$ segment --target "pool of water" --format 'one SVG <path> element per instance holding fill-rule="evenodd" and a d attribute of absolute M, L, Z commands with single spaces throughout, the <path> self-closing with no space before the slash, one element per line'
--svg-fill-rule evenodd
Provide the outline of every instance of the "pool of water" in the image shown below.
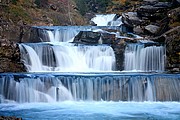
<path fill-rule="evenodd" d="M 21 104 L 13 103 L 4 104 L 0 104 L 0 116 L 14 116 L 23 118 L 23 120 L 46 120 L 50 119 L 55 120 L 179 120 L 180 118 L 180 102 L 110 102 L 102 101 L 98 102 L 92 101 L 93 102 L 83 101 L 64 101 L 66 102 L 50 103 L 25 103 Z"/>

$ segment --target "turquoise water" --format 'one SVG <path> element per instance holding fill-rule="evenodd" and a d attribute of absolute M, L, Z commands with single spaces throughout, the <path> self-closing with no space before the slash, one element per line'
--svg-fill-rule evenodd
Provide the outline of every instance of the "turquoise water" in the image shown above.
<path fill-rule="evenodd" d="M 179 120 L 180 118 L 180 102 L 108 102 L 102 101 L 98 102 L 78 101 L 64 101 L 66 102 L 50 103 L 28 103 L 20 104 L 12 103 L 4 104 L 0 104 L 0 116 L 14 116 L 23 118 L 23 120 L 46 120 L 50 119 L 55 120 Z"/>

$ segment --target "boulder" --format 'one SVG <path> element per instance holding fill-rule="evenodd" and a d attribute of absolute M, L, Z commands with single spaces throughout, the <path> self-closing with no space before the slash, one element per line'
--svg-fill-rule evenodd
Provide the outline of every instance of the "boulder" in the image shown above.
<path fill-rule="evenodd" d="M 75 43 L 88 44 L 111 44 L 115 41 L 116 37 L 115 34 L 113 34 L 106 32 L 101 32 L 103 31 L 99 32 L 85 31 L 81 31 L 77 34 L 79 35 L 76 35 L 73 42 Z"/>
<path fill-rule="evenodd" d="M 79 35 L 76 35 L 73 42 L 76 43 L 93 44 L 98 44 L 99 39 L 100 41 L 101 33 L 89 31 L 81 31 L 77 34 Z"/>
<path fill-rule="evenodd" d="M 137 26 L 133 28 L 134 33 L 138 34 L 139 35 L 144 33 L 144 31 L 142 27 L 141 26 Z"/>
<path fill-rule="evenodd" d="M 149 25 L 145 26 L 145 32 L 149 33 L 154 35 L 157 34 L 157 33 L 160 28 L 159 26 L 153 25 Z"/>
<path fill-rule="evenodd" d="M 116 35 L 114 34 L 106 33 L 102 33 L 101 36 L 103 45 L 104 44 L 113 44 L 116 38 Z"/>
<path fill-rule="evenodd" d="M 126 12 L 128 13 L 123 13 L 122 16 L 122 21 L 126 26 L 134 28 L 132 27 L 139 25 L 143 23 L 143 21 L 138 17 L 137 12 Z"/>

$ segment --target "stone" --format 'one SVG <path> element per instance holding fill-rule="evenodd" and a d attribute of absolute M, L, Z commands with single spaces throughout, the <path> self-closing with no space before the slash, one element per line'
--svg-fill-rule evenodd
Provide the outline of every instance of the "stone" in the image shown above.
<path fill-rule="evenodd" d="M 24 65 L 20 60 L 20 50 L 17 44 L 10 41 L 6 39 L 1 39 L 0 42 L 0 72 L 26 72 L 26 69 Z"/>
<path fill-rule="evenodd" d="M 148 17 L 151 21 L 155 21 L 156 18 L 157 20 L 160 19 L 164 18 L 166 16 L 166 12 L 167 12 L 170 7 L 171 9 L 172 4 L 171 6 L 171 3 L 167 2 L 159 2 L 157 3 L 144 5 L 140 6 L 137 10 L 138 15 L 142 17 Z"/>
<path fill-rule="evenodd" d="M 104 44 L 113 44 L 116 38 L 116 35 L 114 34 L 106 33 L 102 33 L 101 36 L 103 45 Z"/>
<path fill-rule="evenodd" d="M 50 8 L 55 11 L 58 9 L 56 5 L 52 4 L 51 3 Z"/>
<path fill-rule="evenodd" d="M 98 25 L 93 22 L 93 21 L 89 21 L 89 25 L 93 26 L 97 26 Z"/>
<path fill-rule="evenodd" d="M 179 45 L 180 41 L 180 26 L 176 27 L 170 30 L 163 34 L 163 35 L 165 38 L 166 49 L 167 61 L 167 65 L 165 66 L 172 68 L 172 67 L 176 67 L 180 68 L 180 43 Z"/>
<path fill-rule="evenodd" d="M 175 68 L 180 68 L 180 43 L 179 45 L 180 41 L 180 26 L 178 26 L 176 27 L 171 29 L 160 36 L 153 39 L 154 41 L 159 42 L 164 42 L 166 46 L 166 69 L 167 71 L 171 71 L 172 72 L 176 70 L 176 73 L 178 69 Z"/>
<path fill-rule="evenodd" d="M 132 27 L 142 24 L 143 21 L 137 16 L 137 12 L 126 12 L 128 13 L 123 13 L 122 16 L 122 21 L 126 26 L 134 28 Z"/>
<path fill-rule="evenodd" d="M 161 27 L 159 27 L 155 25 L 147 25 L 146 27 L 145 25 L 145 30 L 146 32 L 154 35 L 154 34 L 158 34 L 157 33 L 160 28 Z"/>
<path fill-rule="evenodd" d="M 113 50 L 114 50 L 116 61 L 116 70 L 120 71 L 124 70 L 124 61 L 123 63 L 124 59 L 124 55 L 126 42 L 125 43 L 124 39 L 117 39 L 112 45 Z"/>
<path fill-rule="evenodd" d="M 134 33 L 139 34 L 139 35 L 144 33 L 143 28 L 141 26 L 137 26 L 133 28 Z"/>
<path fill-rule="evenodd" d="M 73 42 L 75 43 L 90 44 L 113 44 L 114 40 L 115 42 L 116 37 L 116 36 L 117 35 L 106 32 L 101 32 L 103 31 L 99 32 L 85 31 L 80 31 L 78 35 L 76 35 Z"/>
<path fill-rule="evenodd" d="M 89 31 L 81 31 L 77 34 L 79 35 L 76 35 L 73 42 L 77 43 L 92 44 L 98 44 L 99 39 L 100 41 L 101 33 Z"/>
<path fill-rule="evenodd" d="M 47 33 L 44 34 L 45 31 L 42 29 L 37 28 L 35 27 L 31 27 L 29 31 L 29 39 L 24 40 L 21 42 L 31 42 L 32 43 L 43 42 L 41 41 L 45 42 L 49 42 L 49 38 L 47 37 Z"/>

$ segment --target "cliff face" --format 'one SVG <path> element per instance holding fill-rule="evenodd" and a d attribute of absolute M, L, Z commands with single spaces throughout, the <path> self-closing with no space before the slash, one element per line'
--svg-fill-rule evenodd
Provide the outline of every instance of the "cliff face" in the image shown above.
<path fill-rule="evenodd" d="M 40 26 L 59 25 L 81 25 L 85 24 L 83 18 L 79 13 L 76 6 L 75 2 L 73 2 L 73 0 L 26 0 L 13 0 L 9 1 L 5 0 L 4 1 L 2 0 L 0 3 L 0 38 L 6 38 L 12 41 L 14 41 L 19 42 L 22 38 L 23 34 L 25 34 L 28 30 L 30 26 Z"/>

